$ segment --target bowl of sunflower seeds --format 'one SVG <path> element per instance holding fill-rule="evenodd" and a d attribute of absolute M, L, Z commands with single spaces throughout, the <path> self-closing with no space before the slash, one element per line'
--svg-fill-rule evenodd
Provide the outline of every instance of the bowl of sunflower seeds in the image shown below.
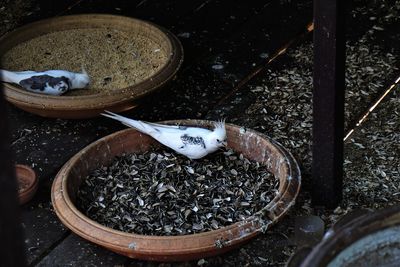
<path fill-rule="evenodd" d="M 75 233 L 92 242 L 128 257 L 147 260 L 164 261 L 181 261 L 198 259 L 223 253 L 236 247 L 265 231 L 280 220 L 294 203 L 300 188 L 300 173 L 298 165 L 292 155 L 281 145 L 261 133 L 232 124 L 226 124 L 228 145 L 226 149 L 216 152 L 198 160 L 190 160 L 167 149 L 150 137 L 132 129 L 123 130 L 112 134 L 92 143 L 74 156 L 64 165 L 55 178 L 52 188 L 52 200 L 56 213 L 62 222 Z M 212 127 L 212 122 L 201 120 L 180 120 L 164 122 L 184 126 Z"/>

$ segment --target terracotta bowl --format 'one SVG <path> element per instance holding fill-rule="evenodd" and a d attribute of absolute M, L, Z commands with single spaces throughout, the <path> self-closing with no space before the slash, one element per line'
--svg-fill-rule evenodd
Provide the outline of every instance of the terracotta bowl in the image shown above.
<path fill-rule="evenodd" d="M 166 62 L 156 73 L 140 82 L 126 88 L 114 88 L 112 95 L 108 92 L 103 92 L 89 95 L 75 96 L 54 96 L 38 94 L 24 90 L 16 85 L 10 84 L 5 84 L 4 89 L 6 99 L 18 107 L 26 111 L 46 117 L 67 118 L 85 118 L 94 117 L 106 109 L 116 112 L 127 110 L 135 107 L 141 97 L 154 91 L 163 85 L 175 75 L 183 60 L 183 49 L 178 39 L 171 33 L 167 30 L 154 24 L 136 19 L 121 16 L 97 14 L 85 14 L 51 18 L 35 22 L 19 28 L 14 31 L 7 34 L 0 38 L 0 50 L 3 54 L 19 43 L 26 41 L 44 34 L 62 30 L 106 27 L 123 31 L 136 32 L 146 37 L 159 44 L 160 48 L 168 55 Z"/>
<path fill-rule="evenodd" d="M 356 266 L 400 266 L 400 205 L 396 205 L 380 211 L 372 212 L 365 212 L 353 215 L 343 223 L 339 221 L 340 225 L 329 230 L 325 237 L 311 252 L 302 263 L 299 267 L 319 267 L 326 266 L 330 267 L 337 266 L 349 267 Z"/>
<path fill-rule="evenodd" d="M 160 261 L 177 261 L 192 260 L 220 254 L 232 249 L 258 235 L 262 230 L 266 230 L 280 219 L 294 203 L 300 188 L 300 172 L 294 157 L 279 144 L 265 136 L 252 130 L 247 130 L 228 123 L 226 127 L 229 147 L 250 159 L 260 162 L 280 180 L 279 193 L 263 210 L 263 220 L 268 222 L 266 226 L 255 216 L 219 229 L 202 233 L 178 236 L 151 236 L 132 234 L 119 231 L 103 226 L 87 217 L 74 206 L 79 186 L 90 171 L 104 164 L 110 163 L 115 156 L 125 153 L 146 151 L 161 145 L 155 140 L 132 129 L 120 131 L 105 137 L 91 144 L 72 157 L 62 168 L 57 175 L 52 187 L 52 200 L 56 213 L 62 222 L 75 233 L 90 241 L 116 252 L 132 258 Z M 193 125 L 207 127 L 211 126 L 211 122 L 196 120 L 184 120 L 182 121 L 170 121 L 165 123 L 184 125 Z M 215 246 L 221 242 L 223 246 Z"/>
<path fill-rule="evenodd" d="M 16 175 L 18 183 L 19 184 L 24 184 L 23 189 L 18 192 L 19 197 L 19 201 L 21 205 L 26 203 L 32 199 L 36 192 L 38 187 L 38 180 L 36 175 L 33 169 L 25 165 L 16 164 L 15 166 L 16 170 Z"/>

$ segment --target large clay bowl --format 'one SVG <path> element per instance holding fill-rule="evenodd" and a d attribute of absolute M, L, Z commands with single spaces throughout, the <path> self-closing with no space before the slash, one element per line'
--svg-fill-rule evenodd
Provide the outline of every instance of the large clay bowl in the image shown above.
<path fill-rule="evenodd" d="M 105 227 L 88 218 L 74 206 L 77 190 L 82 181 L 90 171 L 104 164 L 108 164 L 115 156 L 131 152 L 143 152 L 160 145 L 155 140 L 132 129 L 120 131 L 105 137 L 91 144 L 72 157 L 62 168 L 57 175 L 52 187 L 52 200 L 56 213 L 62 222 L 75 233 L 90 241 L 116 252 L 132 258 L 161 261 L 180 261 L 197 259 L 223 253 L 249 240 L 259 234 L 262 230 L 266 230 L 283 216 L 294 203 L 300 188 L 300 172 L 297 164 L 292 155 L 279 144 L 265 136 L 252 130 L 248 130 L 231 124 L 226 124 L 228 146 L 248 158 L 258 161 L 271 171 L 280 182 L 279 187 L 279 193 L 263 210 L 263 220 L 269 223 L 265 224 L 255 216 L 220 229 L 203 233 L 179 236 L 149 236 L 125 233 Z M 196 125 L 208 127 L 212 124 L 208 121 L 192 120 L 170 121 L 168 123 L 183 125 Z M 219 247 L 215 244 L 224 244 Z"/>
<path fill-rule="evenodd" d="M 6 99 L 18 107 L 26 111 L 46 117 L 67 118 L 87 118 L 96 116 L 105 109 L 117 112 L 127 110 L 137 106 L 139 99 L 145 95 L 155 91 L 173 77 L 179 68 L 183 60 L 183 49 L 178 39 L 171 33 L 165 29 L 154 24 L 136 19 L 121 16 L 97 14 L 83 14 L 51 18 L 32 23 L 19 28 L 3 36 L 0 40 L 0 52 L 4 53 L 16 45 L 20 43 L 45 34 L 63 30 L 106 27 L 123 31 L 136 32 L 142 36 L 145 36 L 158 44 L 161 50 L 167 55 L 167 59 L 165 63 L 156 73 L 145 79 L 131 86 L 124 88 L 115 88 L 112 93 L 103 92 L 89 95 L 75 96 L 56 96 L 44 95 L 26 91 L 12 84 L 4 84 L 4 90 Z"/>
<path fill-rule="evenodd" d="M 316 246 L 313 249 L 300 266 L 303 267 L 319 267 L 326 266 L 330 267 L 339 266 L 347 267 L 358 266 L 400 266 L 400 205 L 396 205 L 380 211 L 372 212 L 364 212 L 363 214 L 352 219 L 340 226 L 332 228 L 321 242 Z"/>

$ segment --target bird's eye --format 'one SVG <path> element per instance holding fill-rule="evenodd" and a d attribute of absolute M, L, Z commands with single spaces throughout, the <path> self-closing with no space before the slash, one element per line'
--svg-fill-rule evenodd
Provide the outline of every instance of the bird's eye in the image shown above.
<path fill-rule="evenodd" d="M 216 138 L 217 142 L 221 142 L 219 141 L 221 140 L 217 139 Z"/>

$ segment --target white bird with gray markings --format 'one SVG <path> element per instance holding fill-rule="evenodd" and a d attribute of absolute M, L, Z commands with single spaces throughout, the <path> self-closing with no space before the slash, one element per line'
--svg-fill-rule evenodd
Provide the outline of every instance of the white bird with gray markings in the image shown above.
<path fill-rule="evenodd" d="M 215 122 L 213 130 L 197 127 L 169 125 L 165 125 L 140 121 L 127 118 L 111 112 L 105 111 L 108 114 L 102 113 L 102 115 L 113 119 L 119 121 L 124 124 L 152 137 L 162 144 L 191 159 L 199 159 L 227 145 L 227 139 L 225 125 L 224 121 Z"/>
<path fill-rule="evenodd" d="M 90 79 L 88 75 L 84 70 L 80 73 L 71 72 L 63 70 L 51 70 L 39 72 L 33 71 L 22 71 L 16 72 L 5 70 L 0 70 L 0 80 L 4 82 L 17 84 L 29 91 L 42 94 L 54 95 L 58 96 L 64 94 L 69 90 L 83 88 L 87 87 L 90 83 Z"/>

